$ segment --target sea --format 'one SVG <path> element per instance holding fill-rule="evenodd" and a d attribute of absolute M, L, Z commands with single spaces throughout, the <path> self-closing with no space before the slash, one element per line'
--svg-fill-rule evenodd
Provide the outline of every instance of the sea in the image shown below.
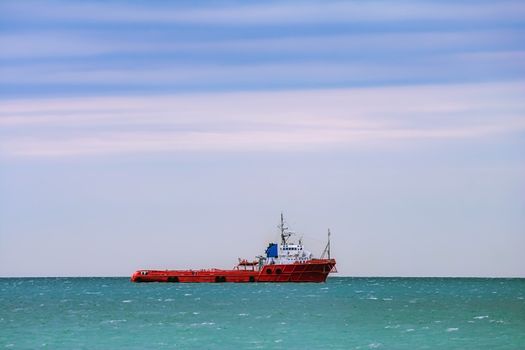
<path fill-rule="evenodd" d="M 231 283 L 205 284 L 152 283 L 144 284 L 131 283 L 128 278 L 0 278 L 0 349 L 290 349 L 525 349 L 525 279 L 431 278 L 358 278 L 330 277 L 326 283 L 283 284 L 257 283 L 235 284 Z"/>

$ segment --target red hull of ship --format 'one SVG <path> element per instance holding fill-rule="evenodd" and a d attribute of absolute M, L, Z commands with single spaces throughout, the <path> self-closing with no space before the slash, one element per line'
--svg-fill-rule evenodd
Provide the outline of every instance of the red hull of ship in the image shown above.
<path fill-rule="evenodd" d="M 133 282 L 163 282 L 196 283 L 210 283 L 233 282 L 238 283 L 261 282 L 325 282 L 328 275 L 334 268 L 336 263 L 334 259 L 314 259 L 303 263 L 283 264 L 265 265 L 260 271 L 235 269 L 231 270 L 222 270 L 218 269 L 204 270 L 140 270 L 134 273 L 130 280 Z"/>

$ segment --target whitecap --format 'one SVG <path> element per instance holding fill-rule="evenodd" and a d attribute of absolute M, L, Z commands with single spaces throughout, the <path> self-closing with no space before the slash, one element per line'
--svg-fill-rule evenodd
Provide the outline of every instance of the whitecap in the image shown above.
<path fill-rule="evenodd" d="M 191 314 L 196 315 L 200 314 L 200 312 L 194 312 Z"/>
<path fill-rule="evenodd" d="M 114 319 L 116 320 L 110 319 L 112 320 L 105 320 L 100 323 L 105 324 L 112 324 L 126 322 L 128 321 L 125 319 Z"/>
<path fill-rule="evenodd" d="M 374 296 L 368 296 L 367 299 L 370 300 L 378 300 L 378 298 Z"/>
<path fill-rule="evenodd" d="M 185 296 L 190 296 L 193 294 L 187 293 L 185 294 L 183 295 Z"/>
<path fill-rule="evenodd" d="M 484 319 L 490 317 L 488 315 L 484 315 L 482 316 L 478 316 L 472 317 L 475 319 Z"/>
<path fill-rule="evenodd" d="M 400 325 L 398 324 L 394 325 L 388 325 L 383 328 L 387 329 L 396 329 L 400 327 Z"/>
<path fill-rule="evenodd" d="M 368 345 L 368 348 L 373 349 L 375 349 L 380 347 L 383 345 L 380 343 L 372 343 Z"/>
<path fill-rule="evenodd" d="M 282 339 L 277 339 L 273 342 L 278 343 L 279 343 L 283 341 Z"/>
<path fill-rule="evenodd" d="M 413 332 L 416 330 L 412 328 L 404 330 L 407 332 Z"/>
<path fill-rule="evenodd" d="M 250 314 L 244 313 L 239 313 L 238 316 L 244 317 L 249 315 Z"/>
<path fill-rule="evenodd" d="M 460 329 L 458 328 L 447 328 L 446 331 L 449 332 L 457 331 Z"/>
<path fill-rule="evenodd" d="M 130 303 L 133 301 L 131 300 L 123 300 L 122 303 Z"/>
<path fill-rule="evenodd" d="M 392 298 L 383 298 L 383 301 L 391 301 L 394 299 Z"/>

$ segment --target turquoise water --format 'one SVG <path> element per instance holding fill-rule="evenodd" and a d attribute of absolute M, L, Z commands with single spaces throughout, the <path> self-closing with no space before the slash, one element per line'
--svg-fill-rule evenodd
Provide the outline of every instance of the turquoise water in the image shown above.
<path fill-rule="evenodd" d="M 394 278 L 330 278 L 326 284 L 131 284 L 127 278 L 14 278 L 0 280 L 0 348 L 25 349 L 51 348 L 56 349 L 372 349 L 525 349 L 525 279 L 416 279 Z"/>

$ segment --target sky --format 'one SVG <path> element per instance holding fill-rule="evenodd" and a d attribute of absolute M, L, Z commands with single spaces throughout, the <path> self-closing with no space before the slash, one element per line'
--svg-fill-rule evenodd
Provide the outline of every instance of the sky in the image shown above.
<path fill-rule="evenodd" d="M 521 1 L 222 1 L 0 1 L 0 276 L 128 276 L 140 268 L 231 268 L 239 259 L 261 255 L 269 242 L 278 240 L 279 214 L 283 212 L 291 229 L 316 256 L 323 252 L 328 227 L 332 233 L 332 255 L 337 261 L 338 276 L 445 276 L 524 277 L 525 217 L 525 3 Z"/>

